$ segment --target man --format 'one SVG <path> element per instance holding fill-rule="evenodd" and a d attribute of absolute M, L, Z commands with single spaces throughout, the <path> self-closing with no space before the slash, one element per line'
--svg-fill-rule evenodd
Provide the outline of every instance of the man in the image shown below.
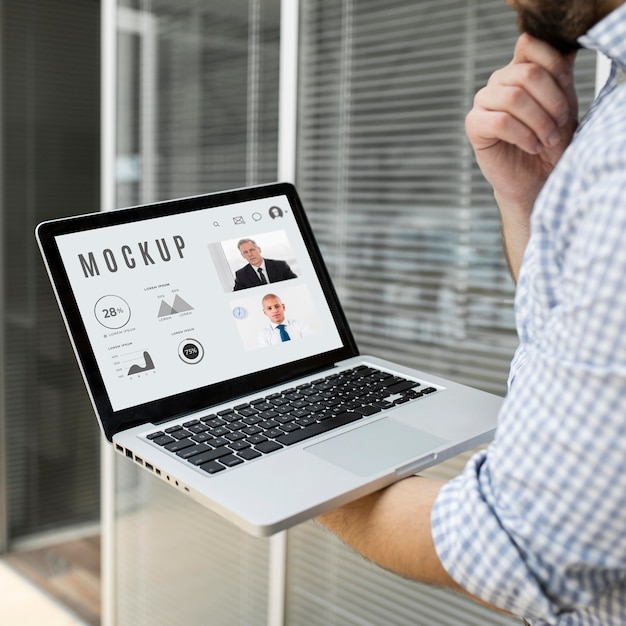
<path fill-rule="evenodd" d="M 238 248 L 242 256 L 249 264 L 236 271 L 235 278 L 234 291 L 235 291 L 270 283 L 277 282 L 298 277 L 286 262 L 281 260 L 263 259 L 261 248 L 251 239 L 243 239 L 238 242 Z"/>
<path fill-rule="evenodd" d="M 494 73 L 485 88 L 478 93 L 465 124 L 481 170 L 494 189 L 501 216 L 504 244 L 511 271 L 517 282 L 516 307 L 520 345 L 511 367 L 509 386 L 494 443 L 471 459 L 461 476 L 447 483 L 416 476 L 323 516 L 320 520 L 366 557 L 403 576 L 460 590 L 487 604 L 531 620 L 533 625 L 609 625 L 626 624 L 626 301 L 626 83 L 626 5 L 623 0 L 510 0 L 523 30 L 510 65 Z M 572 73 L 578 43 L 607 55 L 613 62 L 610 80 L 579 127 Z"/>
<path fill-rule="evenodd" d="M 277 295 L 273 294 L 267 294 L 262 300 L 263 313 L 268 317 L 269 323 L 259 334 L 258 339 L 259 346 L 266 346 L 279 344 L 306 336 L 311 334 L 310 330 L 308 326 L 296 320 L 285 318 L 285 305 Z"/>

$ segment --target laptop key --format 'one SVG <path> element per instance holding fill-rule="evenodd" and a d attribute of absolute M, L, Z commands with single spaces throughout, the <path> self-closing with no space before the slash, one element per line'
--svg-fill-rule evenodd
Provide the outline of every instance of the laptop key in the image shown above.
<path fill-rule="evenodd" d="M 408 380 L 397 382 L 387 387 L 386 388 L 386 392 L 390 395 L 403 392 L 414 387 L 418 386 L 418 383 Z"/>
<path fill-rule="evenodd" d="M 195 465 L 199 466 L 210 461 L 213 461 L 227 455 L 232 454 L 233 451 L 225 446 L 207 451 L 198 455 L 191 457 L 190 462 Z"/>
<path fill-rule="evenodd" d="M 176 439 L 185 439 L 190 437 L 193 433 L 187 430 L 183 429 L 179 429 L 169 432 L 168 434 L 172 437 Z"/>
<path fill-rule="evenodd" d="M 297 424 L 292 423 L 288 423 L 281 426 L 281 430 L 285 431 L 286 432 L 290 432 L 298 430 L 300 430 L 300 426 Z"/>
<path fill-rule="evenodd" d="M 283 446 L 273 441 L 268 440 L 264 442 L 260 443 L 255 446 L 255 449 L 265 454 L 275 451 L 282 448 Z"/>
<path fill-rule="evenodd" d="M 208 431 L 211 436 L 214 437 L 220 437 L 225 435 L 230 432 L 230 429 L 225 427 L 226 426 L 219 426 Z"/>
<path fill-rule="evenodd" d="M 369 405 L 365 405 L 367 406 L 360 407 L 355 409 L 355 411 L 363 415 L 364 416 L 370 416 L 375 414 L 381 411 L 381 408 L 375 406 Z"/>
<path fill-rule="evenodd" d="M 238 457 L 233 454 L 226 456 L 219 459 L 220 463 L 221 463 L 228 467 L 233 467 L 237 465 L 241 464 L 245 461 L 243 459 Z"/>
<path fill-rule="evenodd" d="M 245 407 L 247 408 L 238 409 L 239 416 L 240 415 L 244 417 L 250 417 L 255 415 L 259 413 L 260 412 L 256 409 L 251 407 Z"/>
<path fill-rule="evenodd" d="M 303 426 L 308 426 L 316 422 L 316 420 L 314 417 L 306 416 L 296 420 L 294 423 L 299 425 L 300 426 L 305 427 Z"/>
<path fill-rule="evenodd" d="M 201 469 L 210 474 L 214 474 L 226 469 L 226 466 L 222 465 L 216 461 L 212 461 L 203 464 L 199 466 Z"/>
<path fill-rule="evenodd" d="M 211 448 L 205 444 L 203 443 L 197 445 L 188 447 L 181 450 L 176 455 L 184 459 L 188 459 L 198 454 L 211 450 Z"/>
<path fill-rule="evenodd" d="M 251 447 L 251 444 L 246 441 L 235 441 L 233 442 L 228 444 L 228 447 L 235 451 L 240 451 Z"/>
<path fill-rule="evenodd" d="M 213 448 L 219 448 L 229 444 L 229 440 L 223 437 L 218 437 L 209 440 L 206 442 L 208 446 L 209 445 Z"/>
<path fill-rule="evenodd" d="M 406 396 L 402 396 L 394 401 L 394 405 L 398 405 L 403 404 L 410 401 L 412 399 Z"/>
<path fill-rule="evenodd" d="M 164 446 L 167 450 L 171 452 L 176 453 L 185 448 L 196 445 L 195 443 L 189 439 L 182 439 L 169 443 Z"/>
<path fill-rule="evenodd" d="M 285 432 L 280 428 L 274 428 L 268 430 L 263 433 L 265 436 L 273 439 L 283 434 Z M 248 442 L 250 439 L 249 437 Z"/>
<path fill-rule="evenodd" d="M 250 448 L 249 449 L 245 449 L 238 452 L 238 456 L 242 457 L 245 460 L 251 460 L 262 456 L 263 455 L 259 452 Z"/>
<path fill-rule="evenodd" d="M 199 443 L 207 441 L 213 438 L 208 433 L 202 432 L 204 433 L 199 433 L 191 437 L 192 440 Z"/>
<path fill-rule="evenodd" d="M 224 425 L 225 422 L 220 418 L 219 418 L 214 415 L 212 415 L 205 417 L 200 420 L 208 426 L 212 428 Z"/>
<path fill-rule="evenodd" d="M 164 446 L 175 441 L 175 439 L 167 435 L 162 435 L 152 440 L 155 444 L 162 446 Z"/>
<path fill-rule="evenodd" d="M 329 418 L 322 422 L 316 423 L 293 432 L 277 437 L 276 441 L 286 446 L 295 444 L 320 434 L 327 432 L 344 425 L 357 421 L 363 417 L 360 413 L 352 412 L 345 412 Z"/>
<path fill-rule="evenodd" d="M 259 434 L 255 434 L 249 437 L 248 437 L 246 441 L 247 441 L 253 445 L 257 445 L 266 441 L 268 441 L 267 437 L 264 436 Z"/>
<path fill-rule="evenodd" d="M 242 439 L 245 439 L 246 436 L 247 435 L 241 432 L 233 432 L 225 435 L 225 438 L 229 440 L 230 441 L 238 441 Z"/>
<path fill-rule="evenodd" d="M 186 427 L 191 432 L 196 434 L 204 432 L 210 428 L 207 425 L 200 423 Z"/>

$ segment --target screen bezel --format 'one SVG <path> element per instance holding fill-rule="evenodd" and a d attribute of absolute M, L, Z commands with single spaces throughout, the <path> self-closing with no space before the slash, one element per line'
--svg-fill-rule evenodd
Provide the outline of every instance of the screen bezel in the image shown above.
<path fill-rule="evenodd" d="M 264 185 L 159 202 L 106 212 L 93 213 L 76 217 L 45 222 L 37 227 L 36 236 L 71 340 L 105 437 L 110 441 L 117 432 L 146 423 L 155 423 L 193 413 L 245 395 L 257 393 L 273 386 L 332 367 L 335 362 L 358 355 L 358 349 L 295 187 L 289 183 L 273 183 Z M 220 207 L 240 202 L 266 198 L 279 195 L 287 197 L 305 245 L 310 255 L 316 274 L 341 338 L 342 347 L 337 349 L 236 378 L 170 396 L 117 411 L 113 410 L 91 345 L 55 239 L 62 235 L 177 214 Z"/>

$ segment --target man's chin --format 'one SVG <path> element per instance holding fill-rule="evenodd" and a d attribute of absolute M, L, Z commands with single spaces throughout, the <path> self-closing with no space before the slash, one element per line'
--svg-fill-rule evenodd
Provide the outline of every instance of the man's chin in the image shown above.
<path fill-rule="evenodd" d="M 521 31 L 525 32 L 535 38 L 543 41 L 563 54 L 568 55 L 577 51 L 581 47 L 577 40 L 572 40 L 562 36 L 558 32 L 558 26 L 551 27 L 549 20 L 545 23 L 535 17 L 531 12 L 518 10 L 519 19 L 518 20 L 518 26 Z"/>
<path fill-rule="evenodd" d="M 526 32 L 537 39 L 541 39 L 564 55 L 568 55 L 575 52 L 581 48 L 581 46 L 577 41 L 573 42 L 556 37 L 544 36 L 539 36 L 528 30 Z"/>

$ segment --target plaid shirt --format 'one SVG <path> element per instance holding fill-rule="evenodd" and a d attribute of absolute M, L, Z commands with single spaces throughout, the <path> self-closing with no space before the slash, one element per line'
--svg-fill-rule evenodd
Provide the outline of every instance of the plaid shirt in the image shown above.
<path fill-rule="evenodd" d="M 562 626 L 614 626 L 626 624 L 626 83 L 626 3 L 598 23 L 580 41 L 586 47 L 604 52 L 613 62 L 611 76 L 537 200 L 531 223 L 532 233 L 521 270 L 516 296 L 516 313 L 520 345 L 512 362 L 508 394 L 500 414 L 497 435 L 488 449 L 472 458 L 461 475 L 446 485 L 435 503 L 432 515 L 433 536 L 440 559 L 452 577 L 472 594 L 530 620 L 535 626 L 551 624 Z"/>

